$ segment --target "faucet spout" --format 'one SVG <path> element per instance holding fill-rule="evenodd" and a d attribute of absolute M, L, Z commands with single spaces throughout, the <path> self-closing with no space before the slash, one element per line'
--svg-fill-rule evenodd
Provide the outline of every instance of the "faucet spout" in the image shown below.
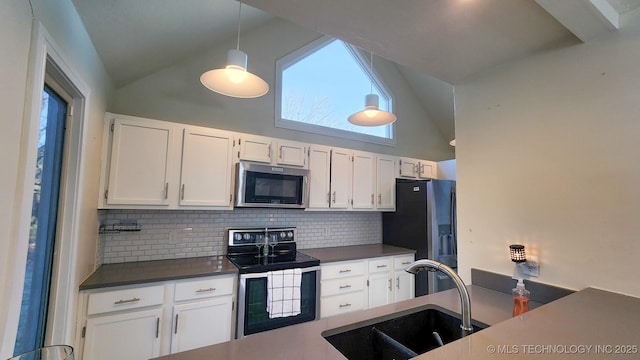
<path fill-rule="evenodd" d="M 461 328 L 463 337 L 472 333 L 473 329 L 471 322 L 470 296 L 469 295 L 465 285 L 461 278 L 449 267 L 439 262 L 428 259 L 421 259 L 423 260 L 418 260 L 409 265 L 404 271 L 414 274 L 422 270 L 428 269 L 432 271 L 441 271 L 452 279 L 456 286 L 461 300 L 462 318 L 462 323 Z"/>

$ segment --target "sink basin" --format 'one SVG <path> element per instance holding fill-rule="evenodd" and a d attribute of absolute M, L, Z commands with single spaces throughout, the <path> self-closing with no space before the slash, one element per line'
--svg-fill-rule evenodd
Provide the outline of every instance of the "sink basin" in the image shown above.
<path fill-rule="evenodd" d="M 325 339 L 350 360 L 367 360 L 408 359 L 431 350 L 440 346 L 437 337 L 445 344 L 461 338 L 461 316 L 438 306 L 429 305 L 414 309 L 326 331 L 322 334 Z M 487 325 L 477 322 L 473 322 L 474 332 L 488 327 Z M 434 331 L 439 335 L 433 335 Z"/>

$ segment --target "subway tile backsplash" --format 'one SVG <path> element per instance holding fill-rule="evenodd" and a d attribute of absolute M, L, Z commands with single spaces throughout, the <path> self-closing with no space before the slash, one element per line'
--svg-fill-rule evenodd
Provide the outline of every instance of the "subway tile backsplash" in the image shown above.
<path fill-rule="evenodd" d="M 157 210 L 99 210 L 99 218 L 102 225 L 110 225 L 136 221 L 141 231 L 109 232 L 100 234 L 97 258 L 98 264 L 205 256 L 222 255 L 226 254 L 226 230 L 230 228 L 295 226 L 298 230 L 298 249 L 382 243 L 382 217 L 380 212 L 315 212 L 287 209 L 252 209 L 248 208 L 225 211 Z"/>

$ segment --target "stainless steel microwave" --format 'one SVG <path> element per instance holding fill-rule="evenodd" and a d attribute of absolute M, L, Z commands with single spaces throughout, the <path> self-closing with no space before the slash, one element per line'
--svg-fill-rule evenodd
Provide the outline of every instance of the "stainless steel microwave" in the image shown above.
<path fill-rule="evenodd" d="M 289 208 L 306 208 L 308 203 L 309 191 L 308 185 L 309 177 L 309 170 L 304 169 L 274 166 L 263 164 L 259 164 L 241 161 L 236 166 L 235 203 L 235 207 L 266 207 Z"/>

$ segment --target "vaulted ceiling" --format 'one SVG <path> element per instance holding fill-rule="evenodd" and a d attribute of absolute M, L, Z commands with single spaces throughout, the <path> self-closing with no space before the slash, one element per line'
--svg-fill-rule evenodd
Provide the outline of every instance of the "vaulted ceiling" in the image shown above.
<path fill-rule="evenodd" d="M 417 1 L 359 0 L 246 0 L 242 15 L 242 30 L 248 31 L 269 21 L 277 16 L 309 29 L 341 39 L 395 62 L 432 119 L 447 139 L 454 138 L 453 86 L 467 78 L 498 65 L 534 54 L 587 41 L 607 31 L 614 31 L 624 25 L 624 14 L 639 10 L 640 0 L 424 0 Z M 73 0 L 76 7 L 116 87 L 127 84 L 181 60 L 194 56 L 235 35 L 237 30 L 238 3 L 233 0 Z"/>

